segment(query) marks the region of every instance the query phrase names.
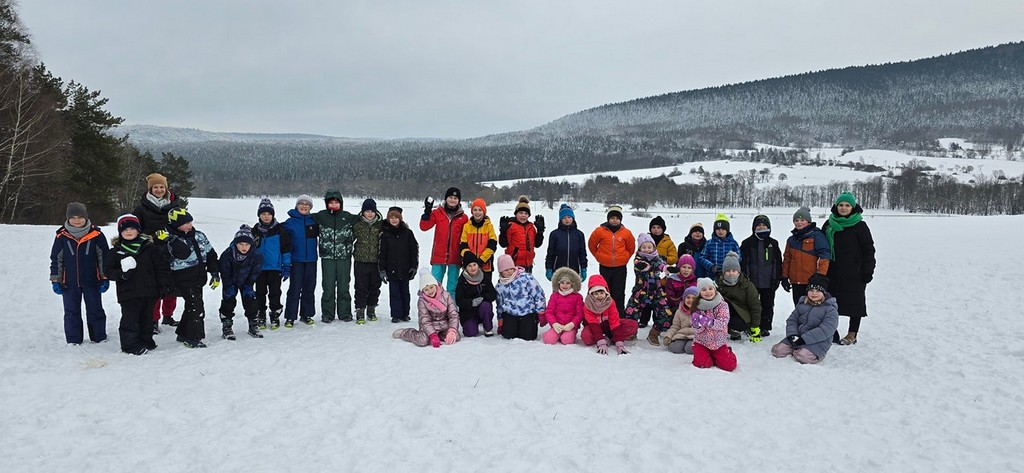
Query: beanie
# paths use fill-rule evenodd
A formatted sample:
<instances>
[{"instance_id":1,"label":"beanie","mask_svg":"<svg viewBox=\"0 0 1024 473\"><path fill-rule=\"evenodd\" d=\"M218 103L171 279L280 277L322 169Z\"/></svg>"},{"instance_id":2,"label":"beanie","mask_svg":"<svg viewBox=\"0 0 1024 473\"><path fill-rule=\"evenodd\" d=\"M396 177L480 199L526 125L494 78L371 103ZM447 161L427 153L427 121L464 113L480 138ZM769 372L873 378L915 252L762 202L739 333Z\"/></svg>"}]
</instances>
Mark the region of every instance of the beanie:
<instances>
[{"instance_id":1,"label":"beanie","mask_svg":"<svg viewBox=\"0 0 1024 473\"><path fill-rule=\"evenodd\" d=\"M687 295L692 295L695 297L699 298L699 292L696 286L690 286L685 289L681 297L681 301L684 301Z\"/></svg>"},{"instance_id":2,"label":"beanie","mask_svg":"<svg viewBox=\"0 0 1024 473\"><path fill-rule=\"evenodd\" d=\"M717 215L713 225L714 230L723 229L730 232L730 224L728 218L723 212Z\"/></svg>"},{"instance_id":3,"label":"beanie","mask_svg":"<svg viewBox=\"0 0 1024 473\"><path fill-rule=\"evenodd\" d=\"M514 213L518 213L521 211L525 211L530 216L531 212L529 204L529 199L525 196L520 196L517 203L515 207Z\"/></svg>"},{"instance_id":4,"label":"beanie","mask_svg":"<svg viewBox=\"0 0 1024 473\"><path fill-rule=\"evenodd\" d=\"M804 206L798 209L793 215L793 221L800 220L805 220L809 222L813 221L812 220L811 211L808 207Z\"/></svg>"},{"instance_id":5,"label":"beanie","mask_svg":"<svg viewBox=\"0 0 1024 473\"><path fill-rule=\"evenodd\" d=\"M117 228L118 234L129 228L133 228L141 232L142 228L138 217L131 213L127 213L122 215L117 218Z\"/></svg>"},{"instance_id":6,"label":"beanie","mask_svg":"<svg viewBox=\"0 0 1024 473\"><path fill-rule=\"evenodd\" d=\"M470 209L472 210L473 208L480 207L485 215L486 215L487 210L486 206L486 202L481 198L477 198L472 201Z\"/></svg>"},{"instance_id":7,"label":"beanie","mask_svg":"<svg viewBox=\"0 0 1024 473\"><path fill-rule=\"evenodd\" d=\"M688 254L684 254L684 255L680 257L677 263L677 267L679 266L688 265L692 268L696 268L695 260L692 256Z\"/></svg>"},{"instance_id":8,"label":"beanie","mask_svg":"<svg viewBox=\"0 0 1024 473\"><path fill-rule=\"evenodd\" d=\"M467 251L462 259L462 268L466 268L470 263L477 263L481 268L483 264L482 260L473 253L471 251Z\"/></svg>"},{"instance_id":9,"label":"beanie","mask_svg":"<svg viewBox=\"0 0 1024 473\"><path fill-rule=\"evenodd\" d=\"M613 217L618 217L621 221L623 217L621 206L614 205L609 207L607 214L607 218L609 219Z\"/></svg>"},{"instance_id":10,"label":"beanie","mask_svg":"<svg viewBox=\"0 0 1024 473\"><path fill-rule=\"evenodd\" d=\"M163 185L166 189L168 186L168 182L166 178L162 175L158 173L151 173L146 177L147 185L147 191L152 189L156 185Z\"/></svg>"},{"instance_id":11,"label":"beanie","mask_svg":"<svg viewBox=\"0 0 1024 473\"><path fill-rule=\"evenodd\" d=\"M687 236L691 236L695 231L698 231L703 235L705 232L703 225L700 223L694 223L690 228L689 232Z\"/></svg>"},{"instance_id":12,"label":"beanie","mask_svg":"<svg viewBox=\"0 0 1024 473\"><path fill-rule=\"evenodd\" d=\"M431 274L429 270L424 270L426 271L421 272L419 280L419 286L421 290L422 290L431 285L438 285L436 278Z\"/></svg>"},{"instance_id":13,"label":"beanie","mask_svg":"<svg viewBox=\"0 0 1024 473\"><path fill-rule=\"evenodd\" d=\"M840 194L837 198L835 204L837 204L841 202L845 202L849 204L854 207L857 205L855 197L851 192L847 191Z\"/></svg>"},{"instance_id":14,"label":"beanie","mask_svg":"<svg viewBox=\"0 0 1024 473\"><path fill-rule=\"evenodd\" d=\"M66 219L70 219L72 217L80 217L88 219L88 216L86 208L84 204L77 202L72 202L67 205L66 212Z\"/></svg>"},{"instance_id":15,"label":"beanie","mask_svg":"<svg viewBox=\"0 0 1024 473\"><path fill-rule=\"evenodd\" d=\"M769 218L765 215L761 214L754 217L752 224L752 230L756 231L756 227L760 224L764 224L770 231L771 227L771 223Z\"/></svg>"},{"instance_id":16,"label":"beanie","mask_svg":"<svg viewBox=\"0 0 1024 473\"><path fill-rule=\"evenodd\" d=\"M513 258L507 254L503 254L498 257L496 265L499 274L506 270L515 268L515 264Z\"/></svg>"},{"instance_id":17,"label":"beanie","mask_svg":"<svg viewBox=\"0 0 1024 473\"><path fill-rule=\"evenodd\" d=\"M461 191L456 187L449 187L445 193L445 198L449 197L450 196L454 196L458 198L461 202Z\"/></svg>"},{"instance_id":18,"label":"beanie","mask_svg":"<svg viewBox=\"0 0 1024 473\"><path fill-rule=\"evenodd\" d=\"M377 206L375 200L371 198L368 198L363 201L361 208L361 212L366 212L364 211L371 210L377 213Z\"/></svg>"},{"instance_id":19,"label":"beanie","mask_svg":"<svg viewBox=\"0 0 1024 473\"><path fill-rule=\"evenodd\" d=\"M723 260L721 268L722 272L733 270L740 271L739 256L736 252L731 251L726 254Z\"/></svg>"},{"instance_id":20,"label":"beanie","mask_svg":"<svg viewBox=\"0 0 1024 473\"><path fill-rule=\"evenodd\" d=\"M828 288L829 281L827 277L817 273L816 273L810 277L808 281L807 288L808 291L813 290L817 290L823 292L827 292Z\"/></svg>"},{"instance_id":21,"label":"beanie","mask_svg":"<svg viewBox=\"0 0 1024 473\"><path fill-rule=\"evenodd\" d=\"M708 287L715 288L717 291L717 286L713 280L705 277L706 278L700 278L697 280L697 284L698 292Z\"/></svg>"},{"instance_id":22,"label":"beanie","mask_svg":"<svg viewBox=\"0 0 1024 473\"><path fill-rule=\"evenodd\" d=\"M168 211L167 218L168 216L168 223L173 227L180 227L180 226L193 221L193 217L185 208L175 207Z\"/></svg>"},{"instance_id":23,"label":"beanie","mask_svg":"<svg viewBox=\"0 0 1024 473\"><path fill-rule=\"evenodd\" d=\"M575 221L575 215L573 209L567 204L563 203L560 207L559 212L559 220L567 216L572 217Z\"/></svg>"},{"instance_id":24,"label":"beanie","mask_svg":"<svg viewBox=\"0 0 1024 473\"><path fill-rule=\"evenodd\" d=\"M248 225L244 224L239 227L238 232L236 232L232 241L232 245L239 243L247 243L251 245L255 242L253 236L251 229Z\"/></svg>"},{"instance_id":25,"label":"beanie","mask_svg":"<svg viewBox=\"0 0 1024 473\"><path fill-rule=\"evenodd\" d=\"M654 241L652 237L649 233L641 233L637 238L637 250L639 251L640 246L644 243L650 243L655 246Z\"/></svg>"},{"instance_id":26,"label":"beanie","mask_svg":"<svg viewBox=\"0 0 1024 473\"><path fill-rule=\"evenodd\" d=\"M666 230L666 226L665 221L661 216L655 216L651 221L649 225L649 231L653 229L654 226L660 226L663 232Z\"/></svg>"},{"instance_id":27,"label":"beanie","mask_svg":"<svg viewBox=\"0 0 1024 473\"><path fill-rule=\"evenodd\" d=\"M296 201L296 207L299 205L304 203L310 206L311 208L313 204L313 200L311 196L306 194L303 194L298 197Z\"/></svg>"},{"instance_id":28,"label":"beanie","mask_svg":"<svg viewBox=\"0 0 1024 473\"><path fill-rule=\"evenodd\" d=\"M402 214L403 210L401 207L393 206L388 209L387 218L396 217L400 220L402 220Z\"/></svg>"},{"instance_id":29,"label":"beanie","mask_svg":"<svg viewBox=\"0 0 1024 473\"><path fill-rule=\"evenodd\" d=\"M273 205L270 199L265 197L261 199L258 208L257 216L261 215L262 213L267 212L274 216L275 214L275 210Z\"/></svg>"}]
</instances>

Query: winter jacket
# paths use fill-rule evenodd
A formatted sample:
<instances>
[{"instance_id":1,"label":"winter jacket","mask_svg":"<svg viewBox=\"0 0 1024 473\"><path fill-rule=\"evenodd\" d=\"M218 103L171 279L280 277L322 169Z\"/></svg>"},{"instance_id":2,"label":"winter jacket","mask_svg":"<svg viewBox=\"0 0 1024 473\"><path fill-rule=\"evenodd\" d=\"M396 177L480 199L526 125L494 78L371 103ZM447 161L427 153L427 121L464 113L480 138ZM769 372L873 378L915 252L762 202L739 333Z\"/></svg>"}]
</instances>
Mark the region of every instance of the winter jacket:
<instances>
[{"instance_id":1,"label":"winter jacket","mask_svg":"<svg viewBox=\"0 0 1024 473\"><path fill-rule=\"evenodd\" d=\"M460 322L464 322L479 315L479 306L473 306L472 301L478 297L482 297L484 301L493 302L497 299L497 292L491 281L486 277L478 284L470 284L463 273L458 279L456 287L455 296L456 303L459 309Z\"/></svg>"},{"instance_id":2,"label":"winter jacket","mask_svg":"<svg viewBox=\"0 0 1024 473\"><path fill-rule=\"evenodd\" d=\"M584 325L589 326L593 325L597 329L595 335L599 338L603 337L603 332L601 332L601 318L606 317L610 330L614 330L621 324L620 315L616 305L613 301L605 311L599 314L593 312L584 304ZM595 275L590 277L588 286L592 287L598 285L607 288L608 284L602 276Z\"/></svg>"},{"instance_id":3,"label":"winter jacket","mask_svg":"<svg viewBox=\"0 0 1024 473\"><path fill-rule=\"evenodd\" d=\"M493 225L488 216L485 215L481 222L476 222L473 218L469 218L463 227L460 239L460 257L464 257L467 253L471 253L475 255L484 263L482 269L486 272L493 272L494 268L494 257L497 247L497 236Z\"/></svg>"},{"instance_id":4,"label":"winter jacket","mask_svg":"<svg viewBox=\"0 0 1024 473\"><path fill-rule=\"evenodd\" d=\"M352 257L354 249L354 237L351 229L359 216L343 210L334 211L323 209L312 216L319 227L319 234L318 238L320 257L324 259L347 259ZM343 203L340 193L336 191L330 191L325 195L325 200L336 199Z\"/></svg>"},{"instance_id":5,"label":"winter jacket","mask_svg":"<svg viewBox=\"0 0 1024 473\"><path fill-rule=\"evenodd\" d=\"M788 238L783 260L782 277L789 279L792 284L807 284L810 277L816 273L826 275L829 269L831 254L826 236L813 222L802 230L792 230L793 235Z\"/></svg>"},{"instance_id":6,"label":"winter jacket","mask_svg":"<svg viewBox=\"0 0 1024 473\"><path fill-rule=\"evenodd\" d=\"M731 232L728 232L725 238L720 238L714 235L709 238L700 254L694 255L697 265L704 269L708 277L717 277L713 270L717 268L720 273L722 263L725 256L731 251L740 254L740 249ZM739 260L742 269L743 259L741 254Z\"/></svg>"},{"instance_id":7,"label":"winter jacket","mask_svg":"<svg viewBox=\"0 0 1024 473\"><path fill-rule=\"evenodd\" d=\"M116 282L117 302L122 302L134 299L160 297L162 289L172 286L169 265L166 256L148 235L141 234L136 238L141 244L134 252L123 245L120 237L115 237L111 243L111 250L107 253L104 263L104 272L111 280ZM125 272L121 269L121 261L127 258L135 258L136 267Z\"/></svg>"},{"instance_id":8,"label":"winter jacket","mask_svg":"<svg viewBox=\"0 0 1024 473\"><path fill-rule=\"evenodd\" d=\"M580 327L584 317L583 297L579 292L574 292L564 296L557 292L552 293L548 301L547 308L544 315L546 323L550 324L554 323L565 324L572 322L574 325L574 330Z\"/></svg>"},{"instance_id":9,"label":"winter jacket","mask_svg":"<svg viewBox=\"0 0 1024 473\"><path fill-rule=\"evenodd\" d=\"M874 241L866 223L862 221L849 228L834 232L832 258L827 274L829 278L829 292L836 298L840 315L867 317L865 295L867 282L871 282L876 265ZM858 204L851 214L862 212ZM832 212L837 212L834 206Z\"/></svg>"},{"instance_id":10,"label":"winter jacket","mask_svg":"<svg viewBox=\"0 0 1024 473\"><path fill-rule=\"evenodd\" d=\"M234 245L230 245L220 256L219 261L220 273L225 290L229 288L241 289L253 286L260 273L264 263L262 254L258 251L251 250L243 256Z\"/></svg>"},{"instance_id":11,"label":"winter jacket","mask_svg":"<svg viewBox=\"0 0 1024 473\"><path fill-rule=\"evenodd\" d=\"M459 314L457 306L449 294L439 286L437 298L447 307L443 310L430 303L426 300L422 290L417 292L418 298L417 303L419 330L429 335L436 333L443 339L447 334L447 330L459 331Z\"/></svg>"},{"instance_id":12,"label":"winter jacket","mask_svg":"<svg viewBox=\"0 0 1024 473\"><path fill-rule=\"evenodd\" d=\"M614 231L607 222L598 226L591 234L588 243L588 248L600 265L607 267L621 267L630 264L635 250L635 236L623 225Z\"/></svg>"},{"instance_id":13,"label":"winter jacket","mask_svg":"<svg viewBox=\"0 0 1024 473\"><path fill-rule=\"evenodd\" d=\"M142 233L155 238L156 231L165 229L168 224L167 213L173 208L186 208L188 203L184 198L181 198L172 192L168 191L167 196L169 203L159 207L147 198L148 192L141 197L139 205L132 212L139 220L142 227Z\"/></svg>"},{"instance_id":14,"label":"winter jacket","mask_svg":"<svg viewBox=\"0 0 1024 473\"><path fill-rule=\"evenodd\" d=\"M819 305L810 305L805 295L800 301L787 319L786 326L786 339L782 342L791 345L788 339L794 335L800 336L806 344L800 348L806 348L815 354L819 360L823 359L831 346L833 335L838 327L838 305L836 299L826 293L826 299Z\"/></svg>"},{"instance_id":15,"label":"winter jacket","mask_svg":"<svg viewBox=\"0 0 1024 473\"><path fill-rule=\"evenodd\" d=\"M758 289L777 289L781 280L783 259L778 241L769 236L762 240L755 235L751 235L742 242L740 247L741 267L743 273L747 275Z\"/></svg>"},{"instance_id":16,"label":"winter jacket","mask_svg":"<svg viewBox=\"0 0 1024 473\"><path fill-rule=\"evenodd\" d=\"M378 211L373 222L367 222L361 215L357 216L351 230L354 240L354 261L364 263L378 263L380 237L383 226L383 220L381 215Z\"/></svg>"},{"instance_id":17,"label":"winter jacket","mask_svg":"<svg viewBox=\"0 0 1024 473\"><path fill-rule=\"evenodd\" d=\"M586 236L577 228L575 220L569 225L565 225L559 222L558 227L550 232L548 237L547 252L545 263L545 269L554 270L563 267L568 267L579 273L588 266Z\"/></svg>"},{"instance_id":18,"label":"winter jacket","mask_svg":"<svg viewBox=\"0 0 1024 473\"><path fill-rule=\"evenodd\" d=\"M252 231L254 239L254 245L262 255L263 261L262 271L282 271L284 267L291 265L292 240L291 235L281 224L274 220L269 228L265 229L258 223L252 227Z\"/></svg>"},{"instance_id":19,"label":"winter jacket","mask_svg":"<svg viewBox=\"0 0 1024 473\"><path fill-rule=\"evenodd\" d=\"M387 224L383 225L380 236L378 260L378 269L385 271L389 280L402 281L411 280L415 274L419 264L418 244L412 231L403 221L397 227Z\"/></svg>"},{"instance_id":20,"label":"winter jacket","mask_svg":"<svg viewBox=\"0 0 1024 473\"><path fill-rule=\"evenodd\" d=\"M693 340L695 337L695 331L692 327L692 323L691 314L680 307L675 313L671 328L664 333L664 337L668 337L670 341L681 340Z\"/></svg>"},{"instance_id":21,"label":"winter jacket","mask_svg":"<svg viewBox=\"0 0 1024 473\"><path fill-rule=\"evenodd\" d=\"M282 225L289 234L291 242L291 263L307 263L316 262L318 257L317 249L318 245L319 226L312 215L303 215L299 213L297 209L291 209L286 213L290 216Z\"/></svg>"},{"instance_id":22,"label":"winter jacket","mask_svg":"<svg viewBox=\"0 0 1024 473\"><path fill-rule=\"evenodd\" d=\"M655 242L657 251L663 260L664 259L667 264L671 266L676 264L678 260L678 254L676 246L668 234L663 234L659 236L655 236L651 235Z\"/></svg>"},{"instance_id":23,"label":"winter jacket","mask_svg":"<svg viewBox=\"0 0 1024 473\"><path fill-rule=\"evenodd\" d=\"M761 307L759 294L756 288L746 275L741 273L738 280L735 285L730 286L724 283L724 275L720 276L716 282L719 291L728 304L731 317L739 317L750 327L759 327L761 319Z\"/></svg>"},{"instance_id":24,"label":"winter jacket","mask_svg":"<svg viewBox=\"0 0 1024 473\"><path fill-rule=\"evenodd\" d=\"M697 264L694 270L695 278L708 277L708 271L698 262L698 257L702 252L707 243L707 239L702 239L699 243L695 243L688 235L679 246L677 256L688 254L692 256Z\"/></svg>"},{"instance_id":25,"label":"winter jacket","mask_svg":"<svg viewBox=\"0 0 1024 473\"><path fill-rule=\"evenodd\" d=\"M498 283L494 286L498 295L496 309L499 317L506 316L520 317L533 313L539 314L545 311L546 303L544 291L533 275L526 273L521 273L507 284Z\"/></svg>"},{"instance_id":26,"label":"winter jacket","mask_svg":"<svg viewBox=\"0 0 1024 473\"><path fill-rule=\"evenodd\" d=\"M728 327L730 316L729 306L724 300L709 310L696 309L691 316L691 321L698 317L705 317L711 319L710 323L704 326L694 327L694 341L712 351L716 350L726 344L728 339Z\"/></svg>"},{"instance_id":27,"label":"winter jacket","mask_svg":"<svg viewBox=\"0 0 1024 473\"><path fill-rule=\"evenodd\" d=\"M684 278L677 273L671 274L663 280L663 285L665 289L665 293L671 308L677 308L682 301L683 293L687 288L696 286L696 276L692 272L689 277Z\"/></svg>"},{"instance_id":28,"label":"winter jacket","mask_svg":"<svg viewBox=\"0 0 1024 473\"><path fill-rule=\"evenodd\" d=\"M175 228L169 228L167 237L163 242L169 255L171 274L174 285L178 287L199 287L207 283L207 273L219 273L219 262L215 251L204 233L193 228L188 233L184 233Z\"/></svg>"},{"instance_id":29,"label":"winter jacket","mask_svg":"<svg viewBox=\"0 0 1024 473\"><path fill-rule=\"evenodd\" d=\"M526 268L534 265L537 250L543 243L543 229L538 229L533 222L520 223L516 218L507 220L507 228L503 228L499 236L499 245L505 248L505 254L511 255L516 265Z\"/></svg>"},{"instance_id":30,"label":"winter jacket","mask_svg":"<svg viewBox=\"0 0 1024 473\"><path fill-rule=\"evenodd\" d=\"M450 214L445 209L443 204L422 216L419 224L421 231L428 231L432 228L436 228L434 233L430 260L430 264L447 265L461 265L461 255L459 248L461 241L461 233L466 223L469 219L460 206Z\"/></svg>"},{"instance_id":31,"label":"winter jacket","mask_svg":"<svg viewBox=\"0 0 1024 473\"><path fill-rule=\"evenodd\" d=\"M107 242L99 227L91 225L89 231L78 240L63 226L58 229L50 252L50 282L60 282L64 287L92 287L99 286L103 280L107 279L103 271L105 256L109 249Z\"/></svg>"}]
</instances>

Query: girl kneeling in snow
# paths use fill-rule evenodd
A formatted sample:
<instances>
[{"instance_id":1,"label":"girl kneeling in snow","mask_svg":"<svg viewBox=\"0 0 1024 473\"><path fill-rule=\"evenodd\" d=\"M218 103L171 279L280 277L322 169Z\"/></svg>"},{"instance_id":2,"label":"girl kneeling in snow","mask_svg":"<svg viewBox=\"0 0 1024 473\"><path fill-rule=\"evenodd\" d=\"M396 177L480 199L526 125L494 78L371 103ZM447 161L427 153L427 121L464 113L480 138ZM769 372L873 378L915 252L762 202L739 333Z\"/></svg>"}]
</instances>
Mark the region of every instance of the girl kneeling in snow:
<instances>
[{"instance_id":1,"label":"girl kneeling in snow","mask_svg":"<svg viewBox=\"0 0 1024 473\"><path fill-rule=\"evenodd\" d=\"M590 346L597 344L597 351L601 354L608 354L608 338L613 342L619 354L628 354L624 346L624 341L636 335L638 328L637 320L630 319L621 319L616 306L608 291L607 282L601 275L592 275L588 281L588 294L584 301L584 327L581 337L585 345Z\"/></svg>"},{"instance_id":2,"label":"girl kneeling in snow","mask_svg":"<svg viewBox=\"0 0 1024 473\"><path fill-rule=\"evenodd\" d=\"M548 301L548 305L545 315L546 321L551 325L551 329L544 333L543 340L545 344L553 345L559 342L566 345L574 345L578 329L583 319L583 297L579 292L581 288L582 282L579 274L566 266L554 271L551 279L553 292Z\"/></svg>"},{"instance_id":3,"label":"girl kneeling in snow","mask_svg":"<svg viewBox=\"0 0 1024 473\"><path fill-rule=\"evenodd\" d=\"M497 292L497 310L499 318L500 334L507 339L519 338L525 340L536 340L538 331L538 320L543 320L545 308L545 300L543 290L535 278L522 267L515 266L513 259L510 255L504 254L497 259L497 268L499 272L499 280L495 288Z\"/></svg>"},{"instance_id":4,"label":"girl kneeling in snow","mask_svg":"<svg viewBox=\"0 0 1024 473\"><path fill-rule=\"evenodd\" d=\"M446 345L452 345L460 339L459 330L459 313L456 305L449 294L439 287L436 279L427 271L420 275L420 289L417 301L419 329L406 328L396 330L393 334L393 338L405 340L421 347L429 345L439 349L443 340Z\"/></svg>"},{"instance_id":5,"label":"girl kneeling in snow","mask_svg":"<svg viewBox=\"0 0 1024 473\"><path fill-rule=\"evenodd\" d=\"M670 352L678 354L693 354L693 343L695 331L692 326L691 316L696 302L698 298L698 290L694 285L685 289L682 294L682 300L674 316L673 322L669 330L665 332L662 342L667 347Z\"/></svg>"},{"instance_id":6,"label":"girl kneeling in snow","mask_svg":"<svg viewBox=\"0 0 1024 473\"><path fill-rule=\"evenodd\" d=\"M691 323L694 330L693 365L699 368L708 368L716 366L725 371L733 371L737 365L737 360L735 355L727 344L729 319L730 315L728 305L719 293L713 280L706 278L699 278L697 285L700 296L691 307L693 311L691 318Z\"/></svg>"},{"instance_id":7,"label":"girl kneeling in snow","mask_svg":"<svg viewBox=\"0 0 1024 473\"><path fill-rule=\"evenodd\" d=\"M805 294L787 320L786 329L786 338L772 347L772 354L779 359L791 355L799 362L805 364L815 364L823 360L831 345L832 337L838 325L838 312L836 299L827 293L828 279L822 275L816 274L810 277Z\"/></svg>"}]
</instances>

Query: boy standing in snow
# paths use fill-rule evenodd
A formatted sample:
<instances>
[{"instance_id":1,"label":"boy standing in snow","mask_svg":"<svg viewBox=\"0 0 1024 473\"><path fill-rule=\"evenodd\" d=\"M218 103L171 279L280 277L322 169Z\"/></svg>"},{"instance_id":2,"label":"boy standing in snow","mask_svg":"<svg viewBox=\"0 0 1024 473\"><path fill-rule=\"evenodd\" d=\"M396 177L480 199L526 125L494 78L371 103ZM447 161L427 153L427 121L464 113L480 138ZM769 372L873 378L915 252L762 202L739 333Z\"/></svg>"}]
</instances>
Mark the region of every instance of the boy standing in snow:
<instances>
[{"instance_id":1,"label":"boy standing in snow","mask_svg":"<svg viewBox=\"0 0 1024 473\"><path fill-rule=\"evenodd\" d=\"M528 220L531 214L528 197L520 196L514 212L514 218L504 217L500 218L500 227L499 244L505 248L505 253L513 258L514 264L525 269L527 273L532 273L537 249L543 244L544 220L541 214L535 217L536 224Z\"/></svg>"},{"instance_id":2,"label":"boy standing in snow","mask_svg":"<svg viewBox=\"0 0 1024 473\"><path fill-rule=\"evenodd\" d=\"M775 294L780 284L782 272L782 254L777 241L771 237L771 221L766 215L758 215L753 219L752 228L753 234L742 242L740 254L743 262L742 272L747 275L757 289L761 306L760 337L768 337L772 328L774 309Z\"/></svg>"},{"instance_id":3,"label":"boy standing in snow","mask_svg":"<svg viewBox=\"0 0 1024 473\"><path fill-rule=\"evenodd\" d=\"M326 209L319 211L313 216L319 228L319 245L321 264L323 269L321 306L322 310L321 322L330 323L336 318L344 322L352 322L352 299L349 287L351 282L354 241L352 226L359 217L342 209L343 201L340 190L330 189L325 194ZM308 325L313 325L312 316L301 320Z\"/></svg>"},{"instance_id":4,"label":"boy standing in snow","mask_svg":"<svg viewBox=\"0 0 1024 473\"><path fill-rule=\"evenodd\" d=\"M142 355L157 347L154 341L152 308L160 294L162 288L170 285L169 265L162 251L154 245L150 236L141 233L142 227L137 217L132 214L125 214L117 218L117 227L119 235L112 240L112 247L104 262L104 273L116 282L117 299L121 307L121 315L119 330L121 352Z\"/></svg>"},{"instance_id":5,"label":"boy standing in snow","mask_svg":"<svg viewBox=\"0 0 1024 473\"><path fill-rule=\"evenodd\" d=\"M383 220L373 199L365 199L361 207L361 212L352 227L354 242L355 280L355 296L356 318L357 324L364 324L367 320L373 322L378 320L375 311L379 301L382 279L379 273L378 262L380 243L380 236L382 232Z\"/></svg>"},{"instance_id":6,"label":"boy standing in snow","mask_svg":"<svg viewBox=\"0 0 1024 473\"><path fill-rule=\"evenodd\" d=\"M295 207L287 212L289 217L282 225L288 233L291 241L291 279L287 293L285 312L285 327L292 328L296 319L301 316L304 323L312 325L315 312L315 289L317 277L318 244L319 226L311 212L313 198L305 194L298 197ZM283 279L287 279L285 274L281 274Z\"/></svg>"},{"instance_id":7,"label":"boy standing in snow","mask_svg":"<svg viewBox=\"0 0 1024 473\"><path fill-rule=\"evenodd\" d=\"M263 265L256 281L257 324L260 330L267 329L267 310L269 301L270 317L270 330L279 329L283 306L281 302L281 283L289 278L291 267L291 236L276 219L273 205L269 198L262 198L258 210L259 220L253 228L254 244L263 258Z\"/></svg>"},{"instance_id":8,"label":"boy standing in snow","mask_svg":"<svg viewBox=\"0 0 1024 473\"><path fill-rule=\"evenodd\" d=\"M104 259L109 247L105 238L99 228L91 224L84 204L73 202L67 205L65 223L57 230L50 254L50 280L53 292L63 297L64 313L64 327L66 342L70 345L80 345L84 340L81 309L83 298L86 306L86 318L90 341L99 343L108 339L105 328L106 317L102 304L101 294L109 288L109 282L103 272Z\"/></svg>"},{"instance_id":9,"label":"boy standing in snow","mask_svg":"<svg viewBox=\"0 0 1024 473\"><path fill-rule=\"evenodd\" d=\"M721 274L721 267L726 254L730 252L735 252L739 254L740 249L738 244L733 237L730 230L730 222L725 214L720 213L716 218L712 237L708 240L700 254L695 256L697 262L705 271L709 278L715 279Z\"/></svg>"},{"instance_id":10,"label":"boy standing in snow","mask_svg":"<svg viewBox=\"0 0 1024 473\"><path fill-rule=\"evenodd\" d=\"M467 259L470 255L479 261L484 278L491 282L494 269L493 263L497 245L497 237L492 223L486 213L486 202L480 197L471 202L471 217L462 228L460 247L463 267L465 268Z\"/></svg>"},{"instance_id":11,"label":"boy standing in snow","mask_svg":"<svg viewBox=\"0 0 1024 473\"><path fill-rule=\"evenodd\" d=\"M254 338L264 338L258 329L256 294L255 285L263 265L263 256L261 252L252 250L254 239L250 227L243 224L235 234L231 244L222 254L220 260L220 269L224 284L222 301L219 312L222 325L222 338L229 340L236 340L232 329L236 296L241 293L242 303L244 314L248 322L248 334Z\"/></svg>"},{"instance_id":12,"label":"boy standing in snow","mask_svg":"<svg viewBox=\"0 0 1024 473\"><path fill-rule=\"evenodd\" d=\"M669 235L665 233L666 228L665 220L660 216L656 216L650 221L649 228L650 235L654 242L658 253L668 266L672 266L676 265L678 260L678 254L676 246Z\"/></svg>"},{"instance_id":13,"label":"boy standing in snow","mask_svg":"<svg viewBox=\"0 0 1024 473\"><path fill-rule=\"evenodd\" d=\"M591 253L599 263L599 272L606 282L606 288L616 304L617 314L625 314L625 292L627 273L627 266L632 260L635 250L635 239L633 235L622 223L623 216L621 206L610 206L607 215L607 221L596 228L591 234L588 241L588 246Z\"/></svg>"},{"instance_id":14,"label":"boy standing in snow","mask_svg":"<svg viewBox=\"0 0 1024 473\"><path fill-rule=\"evenodd\" d=\"M177 341L189 348L206 348L202 340L205 336L205 311L201 288L207 283L207 273L209 273L209 285L213 290L220 286L219 265L217 254L204 233L193 228L193 216L181 208L173 208L168 213L168 230L157 233L159 241L164 244L170 256L171 279L176 291L180 294L184 301L184 310L181 321L176 327Z\"/></svg>"},{"instance_id":15,"label":"boy standing in snow","mask_svg":"<svg viewBox=\"0 0 1024 473\"><path fill-rule=\"evenodd\" d=\"M392 324L410 320L411 302L409 283L417 275L419 261L418 250L418 244L412 231L403 220L402 209L398 207L390 207L387 214L387 224L383 226L380 237L378 263L378 269L381 280L389 285L389 298Z\"/></svg>"}]
</instances>

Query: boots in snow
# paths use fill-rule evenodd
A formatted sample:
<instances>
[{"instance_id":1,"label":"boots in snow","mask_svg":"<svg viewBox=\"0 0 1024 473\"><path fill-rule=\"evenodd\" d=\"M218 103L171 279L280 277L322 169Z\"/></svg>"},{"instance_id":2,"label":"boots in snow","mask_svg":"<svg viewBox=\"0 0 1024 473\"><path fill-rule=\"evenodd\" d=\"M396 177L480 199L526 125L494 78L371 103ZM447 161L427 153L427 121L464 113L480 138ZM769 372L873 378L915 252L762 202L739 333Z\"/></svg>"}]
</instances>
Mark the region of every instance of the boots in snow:
<instances>
[{"instance_id":1,"label":"boots in snow","mask_svg":"<svg viewBox=\"0 0 1024 473\"><path fill-rule=\"evenodd\" d=\"M260 330L265 330L267 327L267 315L265 310L259 310L256 317L256 322Z\"/></svg>"},{"instance_id":2,"label":"boots in snow","mask_svg":"<svg viewBox=\"0 0 1024 473\"><path fill-rule=\"evenodd\" d=\"M280 320L281 310L272 310L270 313L270 330L277 330L280 326Z\"/></svg>"},{"instance_id":3,"label":"boots in snow","mask_svg":"<svg viewBox=\"0 0 1024 473\"><path fill-rule=\"evenodd\" d=\"M375 314L375 312L376 306L368 306L366 309L366 315L369 322L374 322L378 321L378 317Z\"/></svg>"},{"instance_id":4,"label":"boots in snow","mask_svg":"<svg viewBox=\"0 0 1024 473\"><path fill-rule=\"evenodd\" d=\"M655 327L651 327L648 335L647 340L651 345L656 346L660 346L660 336L661 332Z\"/></svg>"},{"instance_id":5,"label":"boots in snow","mask_svg":"<svg viewBox=\"0 0 1024 473\"><path fill-rule=\"evenodd\" d=\"M366 323L365 319L366 309L364 308L357 308L356 311L356 323L360 325L362 325Z\"/></svg>"},{"instance_id":6,"label":"boots in snow","mask_svg":"<svg viewBox=\"0 0 1024 473\"><path fill-rule=\"evenodd\" d=\"M180 323L174 319L173 316L169 315L164 315L162 318L162 322L161 322L163 325L176 326Z\"/></svg>"},{"instance_id":7,"label":"boots in snow","mask_svg":"<svg viewBox=\"0 0 1024 473\"><path fill-rule=\"evenodd\" d=\"M253 338L265 338L260 331L259 325L257 321L250 320L247 333Z\"/></svg>"},{"instance_id":8,"label":"boots in snow","mask_svg":"<svg viewBox=\"0 0 1024 473\"><path fill-rule=\"evenodd\" d=\"M224 324L222 328L222 338L228 340L236 340L235 334L233 332L231 325Z\"/></svg>"}]
</instances>

